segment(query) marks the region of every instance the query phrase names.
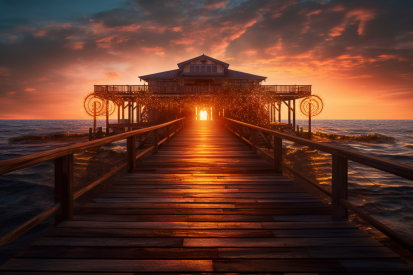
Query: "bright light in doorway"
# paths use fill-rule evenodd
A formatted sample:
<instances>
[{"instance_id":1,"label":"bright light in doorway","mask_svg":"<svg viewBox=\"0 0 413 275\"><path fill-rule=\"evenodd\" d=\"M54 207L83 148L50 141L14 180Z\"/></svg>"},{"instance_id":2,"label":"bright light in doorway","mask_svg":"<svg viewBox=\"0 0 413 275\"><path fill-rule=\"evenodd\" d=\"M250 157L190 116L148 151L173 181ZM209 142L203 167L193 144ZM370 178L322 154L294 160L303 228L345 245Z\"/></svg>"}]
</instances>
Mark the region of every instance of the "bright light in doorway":
<instances>
[{"instance_id":1,"label":"bright light in doorway","mask_svg":"<svg viewBox=\"0 0 413 275\"><path fill-rule=\"evenodd\" d=\"M207 111L201 111L200 114L200 120L207 120Z\"/></svg>"}]
</instances>

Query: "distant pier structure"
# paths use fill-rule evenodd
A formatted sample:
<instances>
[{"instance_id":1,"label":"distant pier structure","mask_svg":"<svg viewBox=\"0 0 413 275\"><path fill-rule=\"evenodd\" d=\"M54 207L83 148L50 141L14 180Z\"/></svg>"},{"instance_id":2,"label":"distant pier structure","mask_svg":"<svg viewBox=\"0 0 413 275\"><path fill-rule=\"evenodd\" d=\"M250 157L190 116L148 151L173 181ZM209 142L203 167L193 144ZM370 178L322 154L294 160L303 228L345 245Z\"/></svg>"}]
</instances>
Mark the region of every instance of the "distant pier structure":
<instances>
[{"instance_id":1,"label":"distant pier structure","mask_svg":"<svg viewBox=\"0 0 413 275\"><path fill-rule=\"evenodd\" d=\"M109 129L124 128L139 128L147 123L154 124L175 119L180 115L192 116L197 119L211 119L216 115L222 115L225 111L219 112L214 106L189 108L182 105L181 114L175 114L176 117L166 116L159 110L153 108L148 111L149 115L143 119L142 114L144 106L136 100L138 94L142 92L148 92L157 97L188 97L197 95L208 97L221 91L227 86L235 86L245 88L254 85L260 85L266 87L275 94L274 101L268 105L268 118L272 125L279 127L290 127L296 129L296 100L307 97L311 95L311 85L262 85L267 77L233 70L229 69L230 64L224 62L205 55L201 55L177 64L178 68L173 70L140 76L140 81L145 81L144 85L94 85L94 93L108 103L116 96L117 123L109 123L109 108L106 108L106 130L109 134ZM287 123L281 123L282 118L287 120ZM288 116L282 115L282 112L286 112Z\"/></svg>"}]
</instances>

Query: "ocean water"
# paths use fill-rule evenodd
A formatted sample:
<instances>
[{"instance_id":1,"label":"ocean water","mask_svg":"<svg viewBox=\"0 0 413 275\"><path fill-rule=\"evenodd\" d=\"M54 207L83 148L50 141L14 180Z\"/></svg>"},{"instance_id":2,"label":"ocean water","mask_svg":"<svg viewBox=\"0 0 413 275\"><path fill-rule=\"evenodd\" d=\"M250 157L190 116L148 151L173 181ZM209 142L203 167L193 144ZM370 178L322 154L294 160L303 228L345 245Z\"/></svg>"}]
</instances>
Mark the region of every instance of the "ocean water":
<instances>
[{"instance_id":1,"label":"ocean water","mask_svg":"<svg viewBox=\"0 0 413 275\"><path fill-rule=\"evenodd\" d=\"M357 204L370 214L407 237L413 240L413 204L413 182L349 161L349 188L350 200ZM342 135L349 138L334 140L325 137L318 140L330 144L406 164L413 165L413 120L313 120L313 131L328 134ZM0 176L0 236L2 236L23 222L29 219L52 205L54 191L53 186L54 174L52 161L35 166L16 171ZM0 120L0 161L38 152L87 141L88 128L92 126L92 120ZM327 188L331 186L331 155L313 150L285 141L285 146L288 150L286 154L286 161L309 169L307 173ZM37 229L32 230L16 241L0 250L0 262L20 250L46 231L54 224L50 218ZM125 150L125 142L119 142L105 147L103 151L95 152L95 159L100 160L110 153L115 157L122 158L122 154ZM93 158L86 153L77 157L81 171L83 161L89 161ZM307 121L298 120L297 124L306 128ZM104 120L98 120L98 126L104 127Z\"/></svg>"},{"instance_id":2,"label":"ocean water","mask_svg":"<svg viewBox=\"0 0 413 275\"><path fill-rule=\"evenodd\" d=\"M350 161L348 165L348 188L349 200L375 218L409 239L413 240L413 182L397 176ZM344 136L344 139L333 140L322 138L316 140L320 142L337 146L374 156L413 166L413 120L312 120L312 132ZM331 155L326 153L287 142L283 145L289 149L285 159L290 159L290 164L295 164L326 188L331 191ZM302 120L296 122L306 128L307 122ZM306 171L305 167L313 167ZM352 219L358 219L353 215Z\"/></svg>"}]
</instances>

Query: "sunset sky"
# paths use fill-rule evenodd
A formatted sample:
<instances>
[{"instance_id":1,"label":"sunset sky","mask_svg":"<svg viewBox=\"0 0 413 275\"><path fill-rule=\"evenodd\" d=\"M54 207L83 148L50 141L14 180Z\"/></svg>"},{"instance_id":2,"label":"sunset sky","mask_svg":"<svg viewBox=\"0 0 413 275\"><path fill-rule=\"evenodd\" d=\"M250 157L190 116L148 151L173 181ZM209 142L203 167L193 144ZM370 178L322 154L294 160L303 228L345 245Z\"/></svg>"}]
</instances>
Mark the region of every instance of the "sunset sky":
<instances>
[{"instance_id":1,"label":"sunset sky","mask_svg":"<svg viewBox=\"0 0 413 275\"><path fill-rule=\"evenodd\" d=\"M0 119L79 119L88 118L82 109L82 101L85 95L92 91L95 84L140 84L138 76L177 68L177 63L204 54L231 64L230 69L261 75L268 77L264 84L303 84L312 85L313 93L320 95L325 101L325 109L318 119L413 119L413 0L332 0L306 1L277 0L205 1L73 0L0 0Z\"/></svg>"}]
</instances>

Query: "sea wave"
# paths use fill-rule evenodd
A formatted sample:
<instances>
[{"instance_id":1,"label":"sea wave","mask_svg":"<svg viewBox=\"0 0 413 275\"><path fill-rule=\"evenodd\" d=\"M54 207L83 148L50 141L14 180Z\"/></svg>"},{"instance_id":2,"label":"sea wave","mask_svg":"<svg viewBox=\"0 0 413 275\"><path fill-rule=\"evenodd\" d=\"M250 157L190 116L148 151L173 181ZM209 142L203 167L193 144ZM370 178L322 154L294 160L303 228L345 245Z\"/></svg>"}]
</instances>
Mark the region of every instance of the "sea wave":
<instances>
[{"instance_id":1,"label":"sea wave","mask_svg":"<svg viewBox=\"0 0 413 275\"><path fill-rule=\"evenodd\" d=\"M9 142L15 142L30 141L57 140L66 140L71 139L80 138L88 136L88 134L80 133L55 133L57 134L39 135L29 135L18 137L13 137L9 139Z\"/></svg>"},{"instance_id":2,"label":"sea wave","mask_svg":"<svg viewBox=\"0 0 413 275\"><path fill-rule=\"evenodd\" d=\"M374 141L389 142L394 142L395 138L393 137L375 133L362 135L345 135L333 134L318 132L312 132L313 136L321 139L336 140L344 140L359 141L370 142Z\"/></svg>"}]
</instances>

